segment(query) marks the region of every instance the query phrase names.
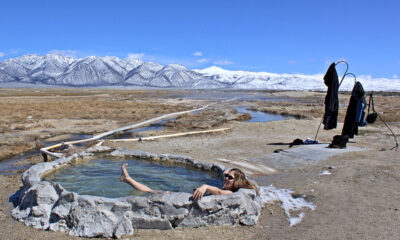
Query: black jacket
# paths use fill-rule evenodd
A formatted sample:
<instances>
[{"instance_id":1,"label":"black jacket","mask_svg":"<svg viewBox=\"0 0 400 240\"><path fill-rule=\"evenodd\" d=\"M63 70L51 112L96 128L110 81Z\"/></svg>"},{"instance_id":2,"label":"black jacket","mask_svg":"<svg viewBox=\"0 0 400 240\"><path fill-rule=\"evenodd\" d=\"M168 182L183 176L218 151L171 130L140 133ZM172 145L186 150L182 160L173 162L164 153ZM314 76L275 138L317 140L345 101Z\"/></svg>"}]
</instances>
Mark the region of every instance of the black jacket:
<instances>
[{"instance_id":1,"label":"black jacket","mask_svg":"<svg viewBox=\"0 0 400 240\"><path fill-rule=\"evenodd\" d=\"M337 72L335 68L335 63L332 63L329 67L324 77L324 82L327 87L328 87L327 94L325 98L325 111L323 119L324 129L329 130L329 129L333 129L337 127L338 107L339 106L338 93L339 84Z\"/></svg>"},{"instance_id":2,"label":"black jacket","mask_svg":"<svg viewBox=\"0 0 400 240\"><path fill-rule=\"evenodd\" d=\"M357 105L362 103L366 106L365 96L365 92L361 83L357 81L353 88L352 93L347 110L346 114L342 131L342 136L348 136L348 137L353 139L354 135L358 135L358 127L360 123L358 121L357 123L357 118L361 118L357 116ZM360 120L363 121L363 119Z\"/></svg>"}]
</instances>

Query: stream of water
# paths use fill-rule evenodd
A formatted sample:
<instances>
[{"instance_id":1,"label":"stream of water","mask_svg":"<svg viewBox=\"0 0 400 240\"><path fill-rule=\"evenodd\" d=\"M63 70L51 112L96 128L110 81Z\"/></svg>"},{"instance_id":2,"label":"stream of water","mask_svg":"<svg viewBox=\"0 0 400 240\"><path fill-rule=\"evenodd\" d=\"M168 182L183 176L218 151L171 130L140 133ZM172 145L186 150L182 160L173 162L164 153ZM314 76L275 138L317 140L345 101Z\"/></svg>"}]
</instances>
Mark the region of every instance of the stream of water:
<instances>
[{"instance_id":1,"label":"stream of water","mask_svg":"<svg viewBox=\"0 0 400 240\"><path fill-rule=\"evenodd\" d=\"M245 106L240 106L235 109L240 113L248 113L251 117L251 119L247 121L250 122L266 122L282 120L286 119L289 117L280 115L267 113L259 111L257 111L247 110L247 107Z\"/></svg>"}]
</instances>

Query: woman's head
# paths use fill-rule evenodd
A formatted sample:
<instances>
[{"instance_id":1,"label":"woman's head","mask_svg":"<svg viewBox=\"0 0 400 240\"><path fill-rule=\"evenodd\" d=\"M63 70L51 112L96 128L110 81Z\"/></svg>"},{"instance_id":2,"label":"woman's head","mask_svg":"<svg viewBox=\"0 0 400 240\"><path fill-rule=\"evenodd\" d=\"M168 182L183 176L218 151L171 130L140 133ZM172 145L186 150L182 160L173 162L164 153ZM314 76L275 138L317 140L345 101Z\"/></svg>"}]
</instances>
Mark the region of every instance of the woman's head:
<instances>
[{"instance_id":1,"label":"woman's head","mask_svg":"<svg viewBox=\"0 0 400 240\"><path fill-rule=\"evenodd\" d=\"M229 190L233 191L234 189L235 176L233 172L229 171L225 171L224 174L223 189Z\"/></svg>"},{"instance_id":2,"label":"woman's head","mask_svg":"<svg viewBox=\"0 0 400 240\"><path fill-rule=\"evenodd\" d=\"M234 168L224 172L224 184L223 188L234 192L240 190L238 189L243 188L254 189L258 195L258 189L253 183L248 180L246 176L240 169Z\"/></svg>"}]
</instances>

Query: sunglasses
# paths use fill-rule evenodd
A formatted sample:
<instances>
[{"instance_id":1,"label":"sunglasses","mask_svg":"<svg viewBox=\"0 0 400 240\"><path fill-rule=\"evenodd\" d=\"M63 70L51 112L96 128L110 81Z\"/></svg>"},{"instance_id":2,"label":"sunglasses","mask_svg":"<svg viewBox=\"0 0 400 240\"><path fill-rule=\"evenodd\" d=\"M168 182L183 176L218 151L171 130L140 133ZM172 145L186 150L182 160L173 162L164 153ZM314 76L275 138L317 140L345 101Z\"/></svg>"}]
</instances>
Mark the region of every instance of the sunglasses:
<instances>
[{"instance_id":1,"label":"sunglasses","mask_svg":"<svg viewBox=\"0 0 400 240\"><path fill-rule=\"evenodd\" d=\"M234 177L228 174L224 174L224 178L228 178L228 180L233 180L234 178Z\"/></svg>"}]
</instances>

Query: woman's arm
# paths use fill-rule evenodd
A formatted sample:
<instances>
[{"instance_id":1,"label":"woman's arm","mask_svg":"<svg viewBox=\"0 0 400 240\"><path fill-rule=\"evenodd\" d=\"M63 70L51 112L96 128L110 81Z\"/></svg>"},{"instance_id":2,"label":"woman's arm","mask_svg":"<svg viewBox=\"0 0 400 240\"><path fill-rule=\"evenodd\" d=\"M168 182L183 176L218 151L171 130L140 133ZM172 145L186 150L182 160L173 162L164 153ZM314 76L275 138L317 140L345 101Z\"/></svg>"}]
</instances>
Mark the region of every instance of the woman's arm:
<instances>
[{"instance_id":1,"label":"woman's arm","mask_svg":"<svg viewBox=\"0 0 400 240\"><path fill-rule=\"evenodd\" d=\"M218 188L213 186L207 185L203 185L198 188L197 188L193 194L193 198L194 200L198 200L202 198L205 192L207 192L213 195L220 195L233 193L231 192L233 191L220 189Z\"/></svg>"},{"instance_id":2,"label":"woman's arm","mask_svg":"<svg viewBox=\"0 0 400 240\"><path fill-rule=\"evenodd\" d=\"M126 169L127 165L128 166L127 162L126 164L123 164L121 168L122 172L120 179L121 182L125 182L132 186L133 187L137 190L145 192L154 192L154 191L145 185L140 183L136 181L132 178L129 175Z\"/></svg>"}]
</instances>

